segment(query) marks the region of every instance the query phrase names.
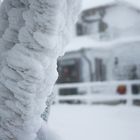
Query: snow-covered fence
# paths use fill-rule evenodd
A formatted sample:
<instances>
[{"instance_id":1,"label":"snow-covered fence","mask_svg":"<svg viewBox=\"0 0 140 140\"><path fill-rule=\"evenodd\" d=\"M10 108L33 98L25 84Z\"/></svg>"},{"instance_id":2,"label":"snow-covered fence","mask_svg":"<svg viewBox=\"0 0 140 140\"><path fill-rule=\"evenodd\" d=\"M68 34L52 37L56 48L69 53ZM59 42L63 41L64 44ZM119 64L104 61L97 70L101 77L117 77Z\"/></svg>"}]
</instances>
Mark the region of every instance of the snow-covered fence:
<instances>
[{"instance_id":1,"label":"snow-covered fence","mask_svg":"<svg viewBox=\"0 0 140 140\"><path fill-rule=\"evenodd\" d=\"M137 81L118 81L100 82L96 82L82 83L64 84L57 84L54 88L54 92L56 96L55 102L58 103L70 101L72 102L77 101L82 102L88 104L90 104L98 102L118 101L126 101L127 105L132 105L134 100L140 100L140 80L135 80ZM118 88L122 86L124 89L125 87L125 93L120 94L119 92L118 94ZM60 92L63 90L63 93ZM75 92L75 93L72 92L76 91ZM73 90L74 89L76 90Z\"/></svg>"}]
</instances>

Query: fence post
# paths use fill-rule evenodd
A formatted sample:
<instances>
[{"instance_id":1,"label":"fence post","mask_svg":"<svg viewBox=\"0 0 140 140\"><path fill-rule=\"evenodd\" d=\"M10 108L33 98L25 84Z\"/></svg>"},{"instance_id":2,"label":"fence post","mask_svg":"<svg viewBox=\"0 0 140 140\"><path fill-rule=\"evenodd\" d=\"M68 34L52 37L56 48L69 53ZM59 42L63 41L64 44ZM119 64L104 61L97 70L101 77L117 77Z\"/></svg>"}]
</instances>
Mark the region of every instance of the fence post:
<instances>
[{"instance_id":1,"label":"fence post","mask_svg":"<svg viewBox=\"0 0 140 140\"><path fill-rule=\"evenodd\" d=\"M131 86L131 83L127 83L127 106L132 106L133 104L133 98Z\"/></svg>"},{"instance_id":2,"label":"fence post","mask_svg":"<svg viewBox=\"0 0 140 140\"><path fill-rule=\"evenodd\" d=\"M88 85L89 84L86 85L87 91L87 102L86 100L87 104L89 104L90 106L91 102L91 98L90 100L91 94L91 85L90 84Z\"/></svg>"},{"instance_id":3,"label":"fence post","mask_svg":"<svg viewBox=\"0 0 140 140\"><path fill-rule=\"evenodd\" d=\"M55 104L59 104L59 89L57 85L54 87L54 92L53 90L55 97Z\"/></svg>"}]
</instances>

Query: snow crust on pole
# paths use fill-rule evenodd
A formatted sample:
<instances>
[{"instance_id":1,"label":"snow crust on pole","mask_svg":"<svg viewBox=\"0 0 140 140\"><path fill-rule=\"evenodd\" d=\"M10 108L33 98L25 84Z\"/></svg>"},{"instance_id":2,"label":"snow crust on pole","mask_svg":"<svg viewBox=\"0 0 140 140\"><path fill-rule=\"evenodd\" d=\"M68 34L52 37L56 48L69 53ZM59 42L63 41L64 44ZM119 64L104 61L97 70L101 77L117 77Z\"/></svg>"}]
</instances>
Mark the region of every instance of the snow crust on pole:
<instances>
[{"instance_id":1,"label":"snow crust on pole","mask_svg":"<svg viewBox=\"0 0 140 140\"><path fill-rule=\"evenodd\" d=\"M0 140L35 140L37 133L41 126L43 120L40 117L45 107L45 102L48 96L51 94L53 86L57 78L56 63L59 56L63 55L65 49L64 49L71 36L71 30L74 24L76 18L79 11L79 6L80 0L4 0L0 8Z\"/></svg>"}]
</instances>

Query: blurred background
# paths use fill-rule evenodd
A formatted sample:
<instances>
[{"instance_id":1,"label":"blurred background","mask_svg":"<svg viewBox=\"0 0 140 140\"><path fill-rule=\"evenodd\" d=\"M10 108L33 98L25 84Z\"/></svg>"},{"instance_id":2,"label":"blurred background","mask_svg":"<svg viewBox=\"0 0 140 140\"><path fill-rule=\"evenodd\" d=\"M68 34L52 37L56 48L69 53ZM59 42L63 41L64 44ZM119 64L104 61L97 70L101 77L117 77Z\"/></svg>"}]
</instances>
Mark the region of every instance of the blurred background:
<instances>
[{"instance_id":1,"label":"blurred background","mask_svg":"<svg viewBox=\"0 0 140 140\"><path fill-rule=\"evenodd\" d=\"M67 53L58 60L58 68L59 76L53 92L56 95L54 104L51 109L50 118L48 125L60 136L62 140L140 140L140 132L139 134L140 126L140 82L140 1L136 0L82 0L82 11L76 24L74 30L74 38L67 47Z\"/></svg>"},{"instance_id":2,"label":"blurred background","mask_svg":"<svg viewBox=\"0 0 140 140\"><path fill-rule=\"evenodd\" d=\"M66 95L83 95L88 93L93 94L107 95L108 94L112 95L121 94L119 95L133 94L137 95L140 94L140 81L139 83L140 75L140 2L131 0L97 0L83 0L82 5L82 11L78 21L75 27L74 34L74 38L67 47L67 52L64 57L59 58L58 63L58 67L59 77L57 82L59 95L63 96ZM86 103L86 101L75 99L75 101L71 96L69 100L60 100L57 102L66 103ZM138 99L134 99L132 103L139 105L140 103ZM125 103L128 101L123 99L115 103ZM107 101L100 101L98 103L104 103ZM113 95L111 100L115 99ZM91 103L96 103L98 101L93 102ZM58 85L61 84L61 86Z\"/></svg>"}]
</instances>

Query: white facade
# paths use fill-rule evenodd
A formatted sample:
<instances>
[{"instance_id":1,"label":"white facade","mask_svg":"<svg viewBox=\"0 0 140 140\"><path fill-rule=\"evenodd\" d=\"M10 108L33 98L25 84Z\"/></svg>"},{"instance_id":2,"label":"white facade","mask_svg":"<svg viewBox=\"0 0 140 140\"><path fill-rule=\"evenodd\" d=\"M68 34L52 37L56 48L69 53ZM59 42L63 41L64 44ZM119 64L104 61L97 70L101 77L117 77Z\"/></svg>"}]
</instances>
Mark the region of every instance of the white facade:
<instances>
[{"instance_id":1,"label":"white facade","mask_svg":"<svg viewBox=\"0 0 140 140\"><path fill-rule=\"evenodd\" d=\"M64 62L78 59L81 61L80 64L80 78L81 82L94 81L99 81L120 80L126 80L139 79L140 77L140 50L140 46L139 48L140 43L139 39L130 40L132 39L128 40L121 40L109 42L110 43L105 42L99 43L95 43L93 40L93 45L90 41L89 44L90 46L85 46L89 43L85 42L81 42L81 40L80 41L78 45L78 41L76 42L71 43L68 47L73 49L73 51L68 50L70 51L60 60ZM89 61L91 62L89 64L88 60ZM82 40L84 40L83 36ZM81 47L80 49L80 45L81 43ZM78 48L76 51L76 47ZM64 64L67 65L67 63Z\"/></svg>"},{"instance_id":2,"label":"white facade","mask_svg":"<svg viewBox=\"0 0 140 140\"><path fill-rule=\"evenodd\" d=\"M77 31L78 35L67 47L68 52L62 59L62 61L66 61L79 59L80 67L78 72L80 76L79 82L95 81L116 80L121 80L136 79L140 78L140 47L140 8L133 4L128 2L127 0L123 1L106 0L103 4L99 2L97 5L92 7L92 1L90 5L85 5L84 10L81 16L77 25Z\"/></svg>"},{"instance_id":3,"label":"white facade","mask_svg":"<svg viewBox=\"0 0 140 140\"><path fill-rule=\"evenodd\" d=\"M94 6L93 9L90 5L90 9L84 9L83 13L80 20L79 19L79 24L81 24L83 33L81 34L84 35L91 35L95 38L93 39L104 40L112 40L114 39L138 36L140 35L140 8L139 8L135 6L130 3L122 1L120 2L116 1L110 1L110 2L103 4L97 5L97 7Z\"/></svg>"}]
</instances>

